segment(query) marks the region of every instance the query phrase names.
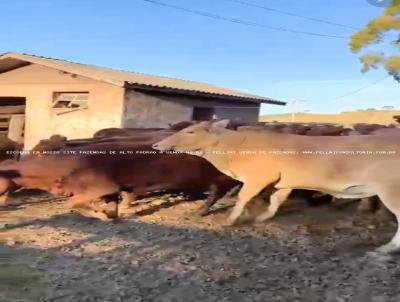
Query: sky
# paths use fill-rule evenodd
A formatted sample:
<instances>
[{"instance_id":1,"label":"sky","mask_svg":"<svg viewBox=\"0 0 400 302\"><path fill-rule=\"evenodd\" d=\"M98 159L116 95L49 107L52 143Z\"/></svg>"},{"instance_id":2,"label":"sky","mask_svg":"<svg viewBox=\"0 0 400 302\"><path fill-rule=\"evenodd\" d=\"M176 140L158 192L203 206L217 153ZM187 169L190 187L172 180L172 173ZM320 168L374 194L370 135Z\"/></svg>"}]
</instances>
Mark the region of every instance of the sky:
<instances>
[{"instance_id":1,"label":"sky","mask_svg":"<svg viewBox=\"0 0 400 302\"><path fill-rule=\"evenodd\" d=\"M20 52L133 71L210 83L249 93L285 101L302 100L295 106L282 106L263 105L261 114L287 113L291 110L329 113L386 106L393 106L400 109L400 85L391 78L382 79L387 75L382 71L373 71L362 75L358 56L349 51L347 37L374 17L380 15L384 9L372 5L365 0L240 0L296 14L329 21L349 26L344 27L302 19L248 6L229 0L156 0L168 4L206 12L222 17L256 23L264 26L249 26L206 17L140 0L0 0L0 23L1 27L0 52ZM321 37L268 29L272 27L343 37L339 38Z\"/></svg>"}]
</instances>

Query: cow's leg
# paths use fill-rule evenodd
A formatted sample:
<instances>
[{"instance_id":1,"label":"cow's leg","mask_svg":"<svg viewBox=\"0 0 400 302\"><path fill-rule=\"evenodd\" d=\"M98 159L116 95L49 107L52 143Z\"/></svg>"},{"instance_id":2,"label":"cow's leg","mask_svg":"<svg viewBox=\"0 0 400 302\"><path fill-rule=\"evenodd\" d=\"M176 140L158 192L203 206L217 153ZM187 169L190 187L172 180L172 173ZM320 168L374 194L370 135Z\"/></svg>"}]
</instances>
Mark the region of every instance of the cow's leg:
<instances>
[{"instance_id":1,"label":"cow's leg","mask_svg":"<svg viewBox=\"0 0 400 302\"><path fill-rule=\"evenodd\" d=\"M79 214L83 216L92 218L96 218L102 221L110 221L108 214L106 210L108 205L104 200L100 199L93 199L86 203L77 205L74 209L74 211L78 212Z\"/></svg>"},{"instance_id":2,"label":"cow's leg","mask_svg":"<svg viewBox=\"0 0 400 302\"><path fill-rule=\"evenodd\" d=\"M9 192L14 191L17 187L11 180L4 178L1 177L0 180L0 205L7 205L8 197Z\"/></svg>"},{"instance_id":3,"label":"cow's leg","mask_svg":"<svg viewBox=\"0 0 400 302\"><path fill-rule=\"evenodd\" d=\"M66 203L68 207L72 209L79 208L86 208L90 206L89 203L93 200L101 197L107 194L98 194L98 193L94 191L91 191L87 192L81 193L74 195L68 199Z\"/></svg>"},{"instance_id":4,"label":"cow's leg","mask_svg":"<svg viewBox=\"0 0 400 302\"><path fill-rule=\"evenodd\" d=\"M386 207L396 216L397 222L397 230L394 236L389 243L382 246L377 249L377 252L386 253L391 253L400 251L400 223L399 225L400 219L400 200L399 202L400 194L400 189L397 185L389 188L386 188L377 194Z\"/></svg>"},{"instance_id":5,"label":"cow's leg","mask_svg":"<svg viewBox=\"0 0 400 302\"><path fill-rule=\"evenodd\" d=\"M114 185L115 184L110 185L106 185L102 187L97 187L93 188L93 187L85 191L80 193L73 196L67 200L67 204L71 209L75 209L80 208L91 210L95 212L99 212L91 208L90 203L93 199L94 200L101 198L102 196L111 194L118 190L118 186Z\"/></svg>"},{"instance_id":6,"label":"cow's leg","mask_svg":"<svg viewBox=\"0 0 400 302\"><path fill-rule=\"evenodd\" d=\"M216 185L212 185L211 187L210 185L210 192L205 203L200 207L199 214L201 216L206 216L208 213L211 207L217 202L218 198L218 189Z\"/></svg>"},{"instance_id":7,"label":"cow's leg","mask_svg":"<svg viewBox=\"0 0 400 302\"><path fill-rule=\"evenodd\" d=\"M357 208L357 211L362 212L366 212L373 211L374 209L374 203L375 203L373 199L369 197L365 198L363 198L361 199Z\"/></svg>"},{"instance_id":8,"label":"cow's leg","mask_svg":"<svg viewBox=\"0 0 400 302\"><path fill-rule=\"evenodd\" d=\"M223 197L223 198L227 197L226 198L234 197L233 196L238 194L242 186L243 185L238 185L234 187L227 192Z\"/></svg>"},{"instance_id":9,"label":"cow's leg","mask_svg":"<svg viewBox=\"0 0 400 302\"><path fill-rule=\"evenodd\" d=\"M232 211L225 224L225 225L230 226L235 224L235 223L242 213L247 203L254 197L260 193L265 186L266 185L265 181L263 184L259 183L252 182L248 183L245 182L242 187L240 191L238 196L238 200L235 205Z\"/></svg>"},{"instance_id":10,"label":"cow's leg","mask_svg":"<svg viewBox=\"0 0 400 302\"><path fill-rule=\"evenodd\" d=\"M119 194L121 199L117 207L118 213L118 217L122 217L130 214L134 214L137 210L136 209L132 209L132 203L136 200L136 196L134 192L131 192L123 191Z\"/></svg>"},{"instance_id":11,"label":"cow's leg","mask_svg":"<svg viewBox=\"0 0 400 302\"><path fill-rule=\"evenodd\" d=\"M397 230L394 236L389 243L386 244L376 249L377 252L384 253L391 253L400 251L400 227L399 223L400 219L400 213L396 215L398 225L397 226Z\"/></svg>"},{"instance_id":12,"label":"cow's leg","mask_svg":"<svg viewBox=\"0 0 400 302\"><path fill-rule=\"evenodd\" d=\"M134 193L132 192L131 192L124 191L120 192L120 201L118 205L120 209L126 209L131 208L131 204L136 200L136 197Z\"/></svg>"},{"instance_id":13,"label":"cow's leg","mask_svg":"<svg viewBox=\"0 0 400 302\"><path fill-rule=\"evenodd\" d=\"M110 201L103 196L103 198L99 199L93 200L86 205L85 207L89 208L95 211L108 212L112 212L116 213L117 211L117 202L115 201Z\"/></svg>"},{"instance_id":14,"label":"cow's leg","mask_svg":"<svg viewBox=\"0 0 400 302\"><path fill-rule=\"evenodd\" d=\"M270 205L269 205L267 210L256 217L255 220L257 222L263 222L275 216L276 213L281 205L285 202L292 191L292 189L280 189L272 194L270 197Z\"/></svg>"},{"instance_id":15,"label":"cow's leg","mask_svg":"<svg viewBox=\"0 0 400 302\"><path fill-rule=\"evenodd\" d=\"M212 185L211 188L210 193L205 204L202 205L199 212L200 216L205 216L208 214L211 207L220 200L230 197L231 197L239 192L241 185L236 186L232 188L226 192L222 192L218 186L219 185Z\"/></svg>"},{"instance_id":16,"label":"cow's leg","mask_svg":"<svg viewBox=\"0 0 400 302\"><path fill-rule=\"evenodd\" d=\"M8 202L8 196L6 193L5 195L1 195L0 198L0 206L6 206Z\"/></svg>"}]
</instances>

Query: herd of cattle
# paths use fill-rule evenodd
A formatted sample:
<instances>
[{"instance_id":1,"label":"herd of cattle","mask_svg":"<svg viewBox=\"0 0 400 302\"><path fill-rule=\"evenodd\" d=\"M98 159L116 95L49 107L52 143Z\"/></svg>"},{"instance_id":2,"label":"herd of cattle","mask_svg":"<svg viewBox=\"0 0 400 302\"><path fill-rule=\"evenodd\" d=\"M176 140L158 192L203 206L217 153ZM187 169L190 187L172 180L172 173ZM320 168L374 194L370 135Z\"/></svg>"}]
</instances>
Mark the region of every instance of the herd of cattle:
<instances>
[{"instance_id":1,"label":"herd of cattle","mask_svg":"<svg viewBox=\"0 0 400 302\"><path fill-rule=\"evenodd\" d=\"M205 154L198 156L182 152L163 152L169 150L182 151L172 141L181 139L182 135L196 135L195 140L191 139L191 151L202 151L202 143L193 148L194 142L210 140L211 135L205 127L198 126L208 123L181 122L166 128L134 128L122 129L112 128L100 130L94 134L93 138L69 140L61 135L56 135L41 141L27 154L19 152L22 147L7 139L0 142L0 194L6 195L20 189L41 189L57 195L68 196L67 205L85 216L98 218L104 220L110 219L110 213L104 210L111 199L116 206L113 216L118 217L130 212L130 207L135 200L154 194L177 192L192 196L207 194L207 199L200 211L201 216L207 214L211 206L226 195L233 195L239 192L239 200L230 216L232 224L240 214L247 202L259 195L270 201L269 211L257 219L262 221L273 216L283 201L295 191L308 192L310 199L317 192L327 193L337 197L347 197L351 195L356 198L368 197L376 194L353 193L358 187L339 194L334 190L324 190L323 185L311 186L307 185L288 188L276 186L282 176L267 182L267 186L261 188L262 184L250 194L249 174L262 173L264 168L259 166L257 172L246 172L243 177L228 168L222 166ZM307 123L262 123L246 124L230 121L224 124L223 128L228 130L224 137L229 137L230 133L238 133L238 137L244 137L244 142L251 132L256 138L259 133L271 133L292 138L303 136L320 138L329 136L382 137L386 140L391 140L400 134L400 128L396 125L356 124L351 127L333 124ZM256 184L261 177L257 176L250 181ZM397 245L400 240L400 235L391 242ZM273 171L271 163L264 169ZM335 169L343 164L337 162ZM213 138L221 134L212 133ZM368 191L366 184L362 189ZM318 162L324 166L328 163Z\"/></svg>"}]
</instances>

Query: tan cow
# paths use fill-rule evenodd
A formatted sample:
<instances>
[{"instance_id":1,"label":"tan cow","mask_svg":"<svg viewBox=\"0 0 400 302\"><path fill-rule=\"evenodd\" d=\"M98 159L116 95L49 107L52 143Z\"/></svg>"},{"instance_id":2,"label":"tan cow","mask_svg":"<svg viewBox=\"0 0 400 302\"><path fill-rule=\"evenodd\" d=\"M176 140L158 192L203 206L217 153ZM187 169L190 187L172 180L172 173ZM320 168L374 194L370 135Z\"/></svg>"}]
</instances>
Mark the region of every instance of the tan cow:
<instances>
[{"instance_id":1,"label":"tan cow","mask_svg":"<svg viewBox=\"0 0 400 302\"><path fill-rule=\"evenodd\" d=\"M208 160L222 172L242 182L243 186L239 194L238 200L228 219L228 224L234 224L243 211L248 201L267 186L274 186L278 191L271 196L270 205L267 211L256 219L260 221L273 217L276 211L293 189L303 189L314 190L329 194L339 198L363 198L378 195L387 208L396 215L398 222L400 218L400 142L387 136L371 135L349 136L305 136L270 132L266 131L232 131L225 128L228 121L224 120L217 122L203 122L187 128L153 145L155 149L162 150L189 151ZM380 252L391 252L400 249L400 226L391 242L379 248ZM365 151L365 154L358 151Z\"/></svg>"}]
</instances>

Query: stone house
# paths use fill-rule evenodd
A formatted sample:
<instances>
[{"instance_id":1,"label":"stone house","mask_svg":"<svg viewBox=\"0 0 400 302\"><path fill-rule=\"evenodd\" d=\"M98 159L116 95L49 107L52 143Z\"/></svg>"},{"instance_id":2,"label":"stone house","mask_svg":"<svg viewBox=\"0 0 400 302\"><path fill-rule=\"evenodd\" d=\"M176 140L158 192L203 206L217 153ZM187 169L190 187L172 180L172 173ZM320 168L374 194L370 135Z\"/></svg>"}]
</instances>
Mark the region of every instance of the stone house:
<instances>
[{"instance_id":1,"label":"stone house","mask_svg":"<svg viewBox=\"0 0 400 302\"><path fill-rule=\"evenodd\" d=\"M7 135L12 139L24 142L25 150L33 147L40 139L47 138L53 134L61 134L71 138L80 138L89 137L99 129L115 127L166 127L171 123L186 120L207 120L213 118L239 118L243 121L257 121L261 104L285 105L286 103L264 97L260 97L208 84L117 70L24 54L8 53L0 55L0 135Z\"/></svg>"}]
</instances>

